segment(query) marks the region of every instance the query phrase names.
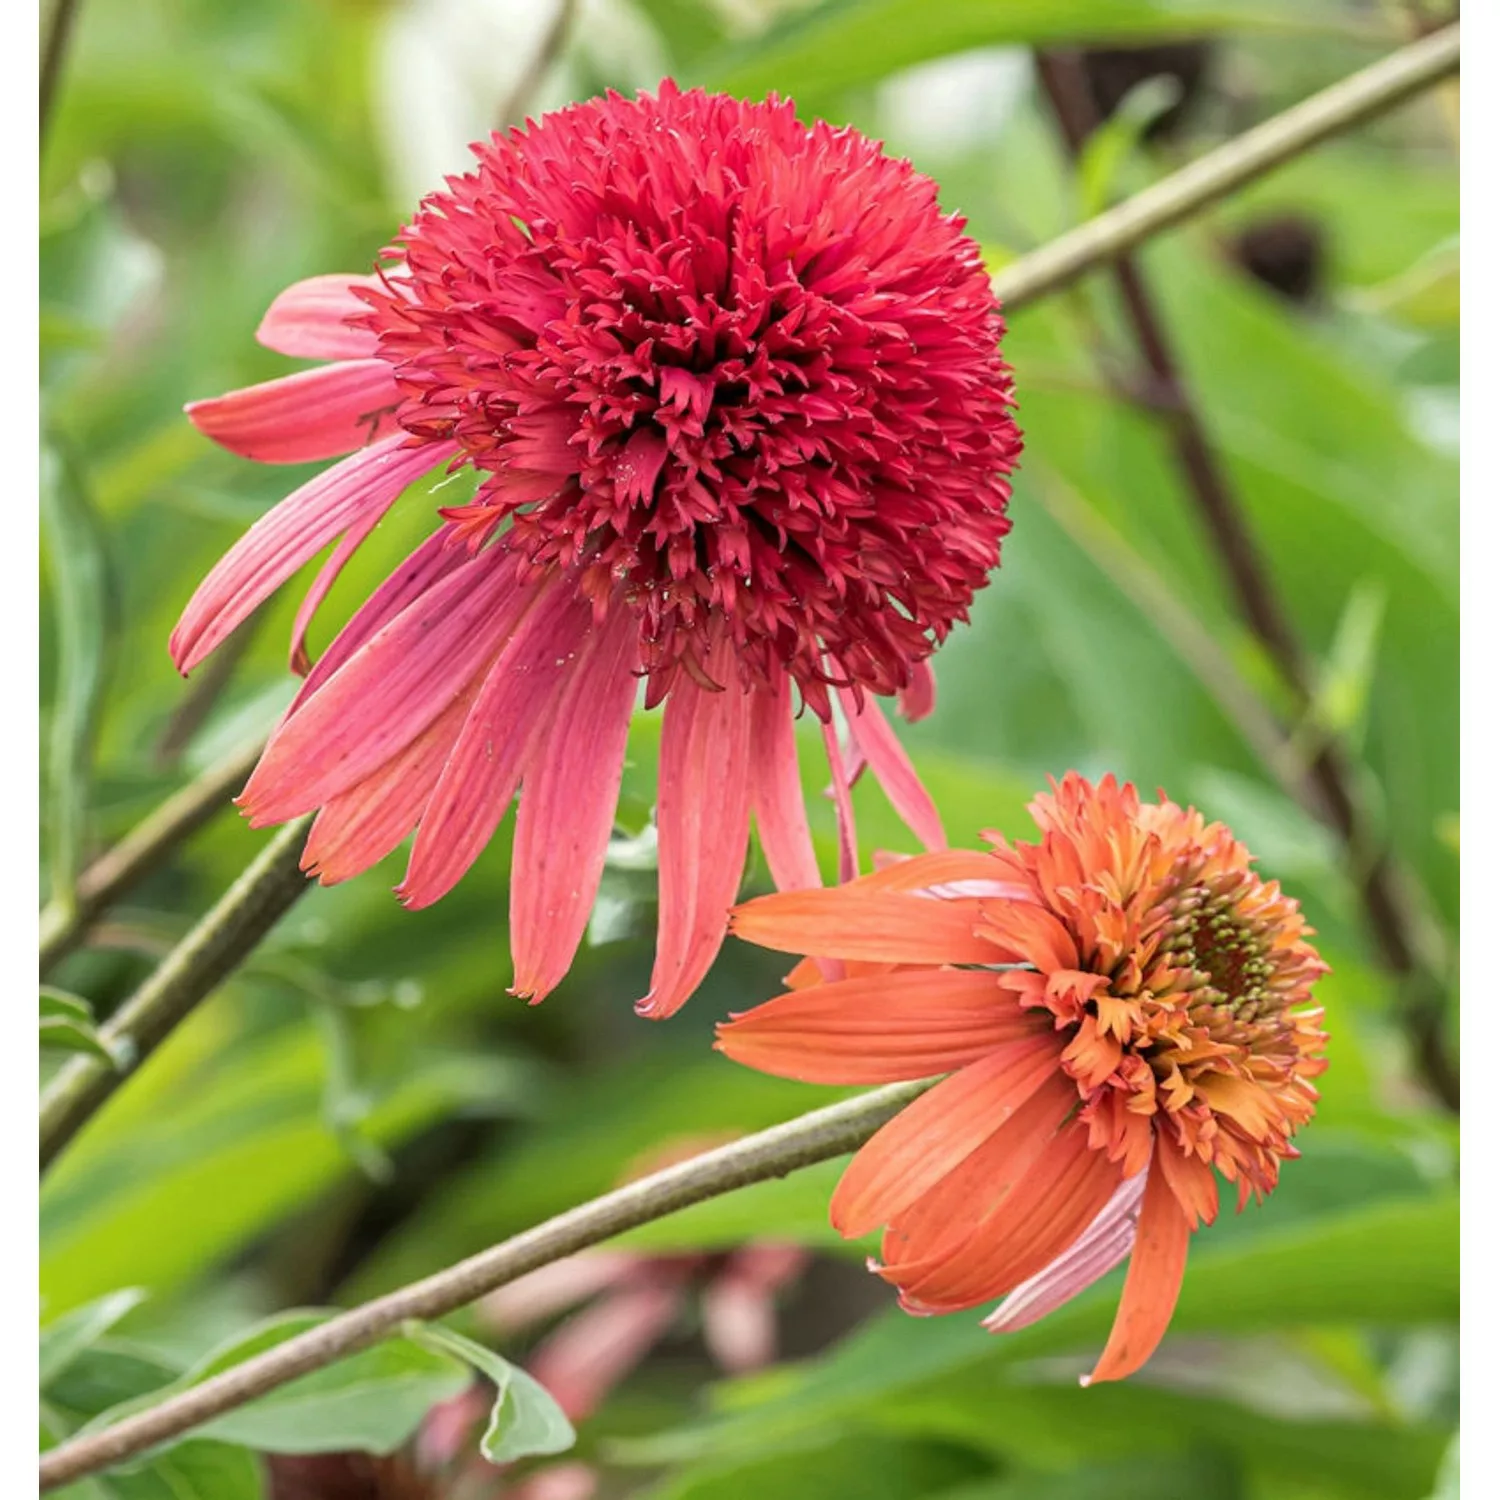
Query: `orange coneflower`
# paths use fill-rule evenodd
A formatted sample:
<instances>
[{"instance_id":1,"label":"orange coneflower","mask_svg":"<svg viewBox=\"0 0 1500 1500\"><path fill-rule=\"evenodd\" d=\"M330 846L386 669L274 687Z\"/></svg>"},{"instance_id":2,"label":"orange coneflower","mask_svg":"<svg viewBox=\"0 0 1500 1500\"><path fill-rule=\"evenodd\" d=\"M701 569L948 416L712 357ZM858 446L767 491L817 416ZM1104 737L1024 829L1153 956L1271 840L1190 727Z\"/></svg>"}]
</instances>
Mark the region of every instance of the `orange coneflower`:
<instances>
[{"instance_id":1,"label":"orange coneflower","mask_svg":"<svg viewBox=\"0 0 1500 1500\"><path fill-rule=\"evenodd\" d=\"M1004 1296L984 1326L1002 1332L1038 1319L1132 1257L1109 1343L1087 1381L1124 1378L1147 1361L1171 1321L1192 1231L1218 1209L1214 1169L1239 1187L1239 1207L1274 1188L1293 1133L1312 1116L1325 1037L1307 1000L1323 965L1295 902L1251 871L1249 853L1225 828L1173 803L1143 804L1133 786L1070 775L1031 805L1042 841L1013 845L991 833L992 851L943 851L900 861L838 888L770 895L737 908L733 930L752 943L812 957L791 975L792 991L720 1025L718 1047L735 1059L767 1072L817 1083L864 1084L953 1074L907 1107L857 1153L832 1199L832 1223L847 1238L886 1226L877 1269L914 1313L953 1312Z\"/></svg>"}]
</instances>

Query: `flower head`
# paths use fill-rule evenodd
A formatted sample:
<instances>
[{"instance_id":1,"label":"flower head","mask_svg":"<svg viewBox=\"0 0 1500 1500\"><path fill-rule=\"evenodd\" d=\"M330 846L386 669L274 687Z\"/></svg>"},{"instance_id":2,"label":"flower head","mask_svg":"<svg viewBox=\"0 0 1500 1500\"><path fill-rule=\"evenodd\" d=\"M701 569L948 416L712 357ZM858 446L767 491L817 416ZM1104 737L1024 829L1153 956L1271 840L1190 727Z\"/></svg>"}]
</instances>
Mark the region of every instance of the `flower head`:
<instances>
[{"instance_id":1,"label":"flower head","mask_svg":"<svg viewBox=\"0 0 1500 1500\"><path fill-rule=\"evenodd\" d=\"M655 97L595 99L476 147L477 167L425 201L374 277L323 276L288 289L271 307L258 336L274 349L330 363L187 408L201 430L238 454L274 463L350 455L268 513L204 581L171 640L178 667L189 671L299 566L337 539L297 618L292 663L307 670L306 628L338 572L406 487L445 464L480 476L472 501L437 509L437 530L365 604L312 670L241 801L257 825L320 808L307 863L326 881L364 870L418 830L402 898L419 907L450 890L492 834L521 785L511 932L518 992L539 997L559 981L580 939L604 859L637 680L665 708L660 793L662 924L647 1014L670 1014L716 953L754 815L779 886L816 885L792 747L793 688L826 726L839 699L854 746L830 745L836 785L866 760L922 840L941 844L939 820L870 694L893 695L914 715L931 702L930 656L996 566L1019 445L1000 320L976 246L937 204L935 184L854 131L799 123L787 102L749 103L663 84Z\"/></svg>"},{"instance_id":2,"label":"flower head","mask_svg":"<svg viewBox=\"0 0 1500 1500\"><path fill-rule=\"evenodd\" d=\"M776 1075L847 1085L951 1074L884 1126L855 1157L832 1199L833 1224L850 1238L886 1225L878 1269L913 1313L950 1312L1005 1297L985 1326L1000 1332L1034 1321L1132 1257L1113 1333L1090 1379L1121 1379L1149 1358L1172 1317L1192 1231L1217 1213L1216 1172L1239 1187L1239 1206L1272 1190L1296 1129L1312 1117L1324 1038L1309 1000L1312 984L1324 971L1296 903L1253 872L1249 854L1223 826L1168 801L1143 805L1134 788L1107 777L1096 786L1073 773L1031 805L1042 840L1011 845L995 834L991 851L946 851L903 860L839 888L768 896L737 909L733 930L767 947L811 955L793 974L793 990L720 1026L718 1047L733 1058ZM824 977L830 961L842 964L841 978Z\"/></svg>"}]
</instances>

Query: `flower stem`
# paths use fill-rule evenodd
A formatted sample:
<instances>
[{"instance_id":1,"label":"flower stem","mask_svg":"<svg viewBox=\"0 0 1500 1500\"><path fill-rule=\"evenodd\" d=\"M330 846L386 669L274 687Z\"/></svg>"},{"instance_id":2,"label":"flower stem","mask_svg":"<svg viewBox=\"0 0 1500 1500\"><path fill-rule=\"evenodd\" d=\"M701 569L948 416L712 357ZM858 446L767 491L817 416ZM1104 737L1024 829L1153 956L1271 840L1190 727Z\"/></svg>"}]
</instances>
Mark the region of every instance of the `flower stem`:
<instances>
[{"instance_id":1,"label":"flower stem","mask_svg":"<svg viewBox=\"0 0 1500 1500\"><path fill-rule=\"evenodd\" d=\"M187 786L174 793L115 845L81 872L72 909L54 901L42 910L39 957L43 975L78 945L96 917L162 864L178 846L217 813L250 774L264 745L260 740L231 752Z\"/></svg>"},{"instance_id":2,"label":"flower stem","mask_svg":"<svg viewBox=\"0 0 1500 1500\"><path fill-rule=\"evenodd\" d=\"M44 1170L123 1081L250 952L309 886L298 862L310 819L302 818L280 830L219 901L175 947L128 1001L99 1030L99 1039L116 1058L116 1067L81 1053L69 1059L43 1091L39 1116L40 1162Z\"/></svg>"},{"instance_id":3,"label":"flower stem","mask_svg":"<svg viewBox=\"0 0 1500 1500\"><path fill-rule=\"evenodd\" d=\"M997 296L1010 309L1057 290L1191 216L1329 138L1393 108L1459 70L1459 24L1454 24L1408 45L1235 138L1160 181L997 272L992 281Z\"/></svg>"},{"instance_id":4,"label":"flower stem","mask_svg":"<svg viewBox=\"0 0 1500 1500\"><path fill-rule=\"evenodd\" d=\"M929 1080L887 1086L802 1116L665 1169L570 1210L440 1272L364 1304L104 1430L66 1442L41 1456L40 1485L45 1491L126 1460L299 1377L373 1344L408 1320L438 1318L531 1271L691 1205L853 1151L904 1106L930 1086Z\"/></svg>"}]
</instances>

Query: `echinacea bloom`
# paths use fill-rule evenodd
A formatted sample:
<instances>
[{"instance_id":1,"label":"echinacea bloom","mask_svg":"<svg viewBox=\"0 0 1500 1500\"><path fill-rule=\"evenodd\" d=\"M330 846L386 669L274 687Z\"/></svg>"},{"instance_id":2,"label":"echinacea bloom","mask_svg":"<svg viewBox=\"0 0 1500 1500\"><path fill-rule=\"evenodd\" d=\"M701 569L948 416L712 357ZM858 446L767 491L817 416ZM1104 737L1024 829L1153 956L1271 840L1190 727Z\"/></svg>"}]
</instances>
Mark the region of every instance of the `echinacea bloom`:
<instances>
[{"instance_id":1,"label":"echinacea bloom","mask_svg":"<svg viewBox=\"0 0 1500 1500\"><path fill-rule=\"evenodd\" d=\"M1312 1118L1325 1038L1309 996L1325 969L1295 902L1252 872L1249 853L1224 827L1165 799L1151 805L1108 776L1095 786L1072 772L1031 807L1042 841L1012 844L990 833L991 851L947 851L905 859L837 888L765 896L737 908L732 930L761 946L810 956L790 976L791 991L719 1026L719 1047L733 1059L778 1076L847 1086L950 1075L906 1107L858 1151L831 1201L833 1226L849 1238L886 1226L877 1269L912 1313L954 1312L1004 1297L984 1327L1007 1332L1040 1318L1131 1258L1113 1330L1089 1381L1119 1379L1140 1368L1158 1345L1176 1304L1191 1232L1218 1210L1215 1171L1238 1186L1240 1207L1274 1188L1294 1131ZM844 960L842 976L828 979L812 958Z\"/></svg>"},{"instance_id":2,"label":"echinacea bloom","mask_svg":"<svg viewBox=\"0 0 1500 1500\"><path fill-rule=\"evenodd\" d=\"M581 103L476 147L477 168L426 199L374 276L318 276L279 295L257 334L272 349L329 363L188 407L198 429L239 455L271 463L345 457L272 509L215 567L188 605L170 643L178 668L188 672L296 570L336 541L295 622L292 665L307 671L307 625L340 570L406 488L437 472L472 468L479 484L467 504L436 503L435 531L362 606L312 669L239 801L256 827L317 810L304 865L326 883L366 870L416 831L400 897L419 908L445 895L485 847L520 788L510 900L515 993L540 998L561 980L583 934L606 854L636 691L664 708L657 804L661 899L656 962L643 1014L671 1015L703 976L719 948L754 822L780 889L819 885L797 774L793 727L798 698L824 723L849 866L848 778L866 763L926 848L945 843L936 811L873 697L894 695L910 717L932 706L930 657L997 563L1019 440L999 315L976 245L938 205L935 184L851 129L799 124L791 105L680 91L667 81L656 94ZM849 746L838 745L834 703L849 724Z\"/></svg>"}]
</instances>

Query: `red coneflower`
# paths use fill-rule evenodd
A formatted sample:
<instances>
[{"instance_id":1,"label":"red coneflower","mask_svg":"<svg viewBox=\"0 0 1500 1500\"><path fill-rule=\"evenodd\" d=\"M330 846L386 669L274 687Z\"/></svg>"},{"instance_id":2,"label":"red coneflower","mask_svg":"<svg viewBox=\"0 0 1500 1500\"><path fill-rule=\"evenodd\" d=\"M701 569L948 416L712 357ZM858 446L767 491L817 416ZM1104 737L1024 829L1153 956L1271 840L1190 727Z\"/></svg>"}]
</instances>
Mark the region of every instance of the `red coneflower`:
<instances>
[{"instance_id":1,"label":"red coneflower","mask_svg":"<svg viewBox=\"0 0 1500 1500\"><path fill-rule=\"evenodd\" d=\"M240 800L257 827L319 808L304 861L326 883L363 871L417 831L400 896L413 908L436 901L463 876L521 788L510 914L516 993L540 998L561 980L585 928L609 838L638 678L648 707L665 701L658 797L661 905L656 964L643 1013L667 1016L688 996L717 953L755 817L776 884L785 889L819 884L795 769L793 688L826 726L836 785L865 760L926 847L943 844L940 820L871 694L895 695L912 716L931 706L930 656L997 563L1019 442L999 318L976 244L938 206L934 184L853 130L798 123L791 105L680 91L668 81L657 94L582 103L476 148L478 168L426 199L375 277L315 277L278 296L257 335L274 350L333 362L187 408L199 429L239 455L275 463L349 456L279 504L218 564L192 599L171 641L176 664L187 672L312 555L339 540L296 620L292 662L304 671L306 626L336 575L406 486L439 467L472 466L483 478L471 503L437 510L442 524L360 609L312 670ZM851 750L839 751L830 720L835 697L850 725Z\"/></svg>"},{"instance_id":2,"label":"red coneflower","mask_svg":"<svg viewBox=\"0 0 1500 1500\"><path fill-rule=\"evenodd\" d=\"M1005 1296L984 1326L1003 1332L1041 1317L1132 1257L1110 1340L1089 1380L1121 1379L1145 1363L1167 1328L1177 1298L1191 1232L1216 1214L1215 1170L1239 1186L1239 1207L1274 1188L1294 1131L1312 1117L1325 1037L1307 1000L1323 965L1295 902L1250 871L1250 855L1223 826L1165 800L1143 805L1133 786L1106 777L1097 787L1073 773L1031 805L1042 842L1012 845L991 833L992 851L946 851L903 860L838 888L767 896L736 909L732 931L773 949L845 961L845 976L830 982L810 959L793 972L790 992L720 1025L718 1047L740 1062L780 1076L847 1086L952 1074L889 1121L855 1156L832 1198L832 1223L849 1238L886 1225L878 1270L912 1313L952 1312Z\"/></svg>"}]
</instances>

